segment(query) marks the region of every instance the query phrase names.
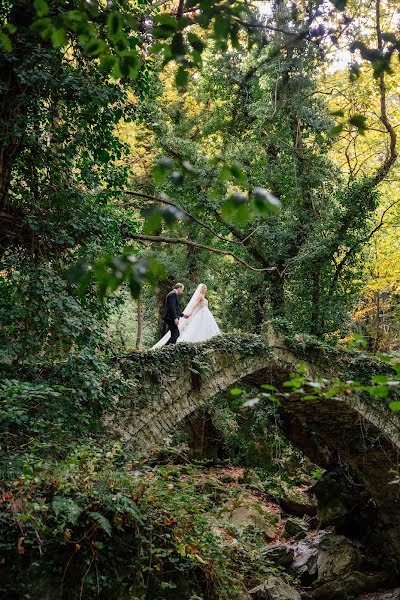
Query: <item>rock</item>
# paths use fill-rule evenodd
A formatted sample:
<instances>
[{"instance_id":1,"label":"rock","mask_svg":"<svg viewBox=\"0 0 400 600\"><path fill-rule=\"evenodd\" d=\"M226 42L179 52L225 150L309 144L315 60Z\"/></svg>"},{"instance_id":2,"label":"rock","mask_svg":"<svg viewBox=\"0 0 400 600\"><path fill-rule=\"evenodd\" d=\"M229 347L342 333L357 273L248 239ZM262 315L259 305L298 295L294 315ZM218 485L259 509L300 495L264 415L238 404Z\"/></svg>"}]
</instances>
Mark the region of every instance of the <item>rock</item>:
<instances>
[{"instance_id":1,"label":"rock","mask_svg":"<svg viewBox=\"0 0 400 600\"><path fill-rule=\"evenodd\" d=\"M262 556L273 563L279 566L286 567L290 566L292 564L294 557L294 549L290 545L282 543L278 543L267 546L261 550Z\"/></svg>"},{"instance_id":2,"label":"rock","mask_svg":"<svg viewBox=\"0 0 400 600\"><path fill-rule=\"evenodd\" d=\"M360 594L367 592L371 592L375 590L382 584L379 578L355 571L351 571L319 586L313 593L312 596L315 600L355 600L359 598Z\"/></svg>"},{"instance_id":3,"label":"rock","mask_svg":"<svg viewBox=\"0 0 400 600\"><path fill-rule=\"evenodd\" d=\"M327 534L323 536L318 546L318 557L317 562L318 578L318 582L322 582L329 581L345 574L351 571L357 571L362 562L362 556L358 547L350 540L340 535Z\"/></svg>"},{"instance_id":4,"label":"rock","mask_svg":"<svg viewBox=\"0 0 400 600\"><path fill-rule=\"evenodd\" d=\"M279 494L278 498L278 502L287 512L301 517L305 515L314 516L317 512L317 503L316 499L312 493L308 493L300 488L285 488L282 493Z\"/></svg>"},{"instance_id":5,"label":"rock","mask_svg":"<svg viewBox=\"0 0 400 600\"><path fill-rule=\"evenodd\" d=\"M362 560L362 556L358 547L352 542L343 536L334 534L326 531L322 531L313 538L308 538L300 541L293 545L295 553L295 559L291 565L290 572L299 577L302 583L309 585L313 582L320 584L327 582L351 571L356 571L360 567Z\"/></svg>"},{"instance_id":6,"label":"rock","mask_svg":"<svg viewBox=\"0 0 400 600\"><path fill-rule=\"evenodd\" d=\"M272 540L275 538L276 528L276 523L278 519L277 515L272 515L265 512L260 512L253 506L243 506L232 511L229 517L229 523L235 527L239 532L243 532L249 528L262 532L266 539Z\"/></svg>"},{"instance_id":7,"label":"rock","mask_svg":"<svg viewBox=\"0 0 400 600\"><path fill-rule=\"evenodd\" d=\"M308 585L318 577L317 561L318 557L318 546L315 542L315 539L309 539L301 541L294 545L295 559L292 564L290 570L291 573L300 579L303 584Z\"/></svg>"},{"instance_id":8,"label":"rock","mask_svg":"<svg viewBox=\"0 0 400 600\"><path fill-rule=\"evenodd\" d=\"M380 594L376 596L376 600L400 600L400 588L396 588L396 589Z\"/></svg>"},{"instance_id":9,"label":"rock","mask_svg":"<svg viewBox=\"0 0 400 600\"><path fill-rule=\"evenodd\" d=\"M313 491L317 499L318 505L317 515L321 527L326 527L331 525L340 526L344 526L349 518L350 515L360 502L360 496L359 487L351 484L341 471L337 470L333 470L329 472L325 472L314 486Z\"/></svg>"},{"instance_id":10,"label":"rock","mask_svg":"<svg viewBox=\"0 0 400 600\"><path fill-rule=\"evenodd\" d=\"M265 582L249 591L250 596L252 600L301 600L301 596L297 590L290 586L279 577L271 576Z\"/></svg>"},{"instance_id":11,"label":"rock","mask_svg":"<svg viewBox=\"0 0 400 600\"><path fill-rule=\"evenodd\" d=\"M289 518L284 526L283 535L286 538L294 538L298 540L305 538L307 535L308 530L308 526L305 522L298 518L294 517L295 518Z\"/></svg>"}]
</instances>

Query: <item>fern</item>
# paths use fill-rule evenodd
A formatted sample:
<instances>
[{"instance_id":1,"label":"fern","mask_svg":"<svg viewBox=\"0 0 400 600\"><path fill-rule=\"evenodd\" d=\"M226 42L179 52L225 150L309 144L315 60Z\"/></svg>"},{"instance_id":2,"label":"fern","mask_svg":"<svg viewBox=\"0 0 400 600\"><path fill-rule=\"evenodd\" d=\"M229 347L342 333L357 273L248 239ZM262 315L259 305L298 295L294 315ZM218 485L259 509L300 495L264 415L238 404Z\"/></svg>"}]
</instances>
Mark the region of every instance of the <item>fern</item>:
<instances>
[{"instance_id":1,"label":"fern","mask_svg":"<svg viewBox=\"0 0 400 600\"><path fill-rule=\"evenodd\" d=\"M143 525L144 524L143 517L137 505L133 500L126 496L119 494L115 495L117 496L113 496L114 505L117 505L119 512L124 512L129 514L138 522Z\"/></svg>"},{"instance_id":2,"label":"fern","mask_svg":"<svg viewBox=\"0 0 400 600\"><path fill-rule=\"evenodd\" d=\"M88 512L89 516L99 525L101 529L111 537L112 533L112 527L110 521L100 513L98 512Z\"/></svg>"},{"instance_id":3,"label":"fern","mask_svg":"<svg viewBox=\"0 0 400 600\"><path fill-rule=\"evenodd\" d=\"M52 502L52 507L55 513L56 517L62 517L68 523L75 525L77 522L79 517L82 512L82 509L73 499L62 496L54 496Z\"/></svg>"}]
</instances>

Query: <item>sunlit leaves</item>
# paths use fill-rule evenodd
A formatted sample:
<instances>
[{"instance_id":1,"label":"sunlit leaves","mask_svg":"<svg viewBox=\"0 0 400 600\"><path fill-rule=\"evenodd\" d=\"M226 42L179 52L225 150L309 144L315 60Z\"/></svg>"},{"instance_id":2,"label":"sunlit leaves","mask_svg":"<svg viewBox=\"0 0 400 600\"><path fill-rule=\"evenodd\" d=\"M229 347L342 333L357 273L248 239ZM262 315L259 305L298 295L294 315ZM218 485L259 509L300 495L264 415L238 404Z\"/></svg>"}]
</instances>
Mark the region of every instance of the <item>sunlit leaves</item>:
<instances>
[{"instance_id":1,"label":"sunlit leaves","mask_svg":"<svg viewBox=\"0 0 400 600\"><path fill-rule=\"evenodd\" d=\"M12 44L10 36L16 32L16 28L13 24L5 22L0 27L0 49L1 47L7 52L12 52Z\"/></svg>"},{"instance_id":2,"label":"sunlit leaves","mask_svg":"<svg viewBox=\"0 0 400 600\"><path fill-rule=\"evenodd\" d=\"M244 392L244 390L240 388L231 388L230 390L230 394L234 396L238 396L243 394Z\"/></svg>"}]
</instances>

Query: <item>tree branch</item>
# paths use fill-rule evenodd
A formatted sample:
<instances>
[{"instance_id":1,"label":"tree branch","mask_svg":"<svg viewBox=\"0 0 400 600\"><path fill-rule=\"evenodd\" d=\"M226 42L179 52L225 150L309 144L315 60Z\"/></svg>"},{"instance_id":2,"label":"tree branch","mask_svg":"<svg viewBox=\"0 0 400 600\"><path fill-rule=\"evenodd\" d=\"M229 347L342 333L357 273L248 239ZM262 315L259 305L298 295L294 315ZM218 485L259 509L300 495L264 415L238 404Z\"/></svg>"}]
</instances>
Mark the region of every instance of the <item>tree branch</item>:
<instances>
[{"instance_id":1,"label":"tree branch","mask_svg":"<svg viewBox=\"0 0 400 600\"><path fill-rule=\"evenodd\" d=\"M238 263L255 272L277 271L279 273L277 267L256 268L234 254L230 251L214 248L210 246L182 238L175 238L163 236L155 236L140 234L134 234L130 236L132 239L160 243L177 244L181 244L206 250L210 252L232 257Z\"/></svg>"},{"instance_id":2,"label":"tree branch","mask_svg":"<svg viewBox=\"0 0 400 600\"><path fill-rule=\"evenodd\" d=\"M366 237L358 241L356 244L349 248L343 257L336 266L336 270L335 275L332 281L329 292L331 294L339 278L345 264L350 256L358 249L360 245L365 243L369 241L377 231L381 229L384 224L384 218L388 211L396 205L400 203L400 199L390 204L383 212L381 216L380 222L376 225Z\"/></svg>"},{"instance_id":3,"label":"tree branch","mask_svg":"<svg viewBox=\"0 0 400 600\"><path fill-rule=\"evenodd\" d=\"M396 146L397 144L397 137L393 127L389 120L387 115L386 96L386 90L385 75L383 71L379 76L380 106L380 119L389 135L390 142L388 151L384 162L378 170L373 178L373 185L378 185L385 177L398 157ZM376 0L376 29L378 50L383 54L383 41L381 29L380 0Z\"/></svg>"},{"instance_id":4,"label":"tree branch","mask_svg":"<svg viewBox=\"0 0 400 600\"><path fill-rule=\"evenodd\" d=\"M181 211L191 220L195 222L202 227L210 232L214 236L225 242L232 244L241 244L242 242L226 238L218 233L210 226L205 223L199 219L194 215L181 207L175 203L168 199L154 196L148 194L124 190L123 193L140 198L153 201L157 203L166 205L171 206Z\"/></svg>"}]
</instances>

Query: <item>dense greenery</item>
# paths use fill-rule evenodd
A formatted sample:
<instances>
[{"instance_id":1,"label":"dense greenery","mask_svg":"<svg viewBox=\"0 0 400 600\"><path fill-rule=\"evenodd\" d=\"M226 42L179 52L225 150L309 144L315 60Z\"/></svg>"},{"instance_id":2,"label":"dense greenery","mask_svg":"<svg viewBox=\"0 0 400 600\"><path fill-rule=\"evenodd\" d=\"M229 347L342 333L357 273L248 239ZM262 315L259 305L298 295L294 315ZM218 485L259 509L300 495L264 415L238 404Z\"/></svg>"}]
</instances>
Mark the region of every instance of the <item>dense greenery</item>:
<instances>
[{"instance_id":1,"label":"dense greenery","mask_svg":"<svg viewBox=\"0 0 400 600\"><path fill-rule=\"evenodd\" d=\"M104 439L103 411L132 391L132 378L120 369L120 358L135 349L147 349L162 334L161 311L166 293L177 280L185 282L187 299L200 281L208 283L210 307L224 331L238 333L238 344L252 344L239 335L259 332L272 317L308 354L313 343L326 349L326 361L335 361L349 341L365 339L364 350L394 352L399 348L398 210L396 127L400 118L396 101L399 41L391 16L399 17L396 3L321 2L157 1L148 0L107 2L9 0L0 7L0 353L1 593L11 598L29 597L32 589L50 586L55 597L108 597L118 589L118 598L179 598L238 598L275 568L254 558L261 539L233 547L223 544L213 525L225 527L224 505L242 492L204 484L201 465L191 463L185 445L187 432L180 431L163 465L162 453L144 466ZM248 468L263 492L279 486L283 477L292 486L297 455L280 434L277 402L244 410L240 388L235 396L223 394L206 409L220 436L223 460ZM385 401L397 377L376 375L372 368L363 379L363 390ZM293 377L297 394L315 382L325 395L351 390L348 384L315 381L302 373ZM341 47L354 52L348 63L332 68ZM142 363L142 353L131 355L132 370ZM303 458L305 473L319 472ZM16 574L21 577L18 590L13 586Z\"/></svg>"}]
</instances>

